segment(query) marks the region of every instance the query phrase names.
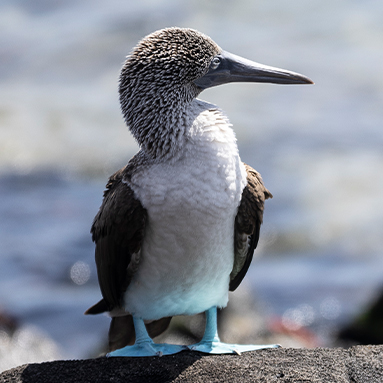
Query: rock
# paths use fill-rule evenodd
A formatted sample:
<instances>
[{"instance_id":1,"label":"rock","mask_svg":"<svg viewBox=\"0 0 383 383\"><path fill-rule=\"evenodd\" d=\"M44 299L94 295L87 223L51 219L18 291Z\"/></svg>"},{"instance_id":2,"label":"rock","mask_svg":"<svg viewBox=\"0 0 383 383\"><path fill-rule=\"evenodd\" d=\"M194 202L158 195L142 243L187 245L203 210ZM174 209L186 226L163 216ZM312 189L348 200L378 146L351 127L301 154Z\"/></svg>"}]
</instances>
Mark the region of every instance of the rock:
<instances>
[{"instance_id":1,"label":"rock","mask_svg":"<svg viewBox=\"0 0 383 383\"><path fill-rule=\"evenodd\" d=\"M118 383L127 382L143 383L158 382L234 382L291 383L295 382L330 383L334 382L339 383L374 383L383 382L383 346L356 346L349 349L336 348L296 349L291 348L283 349L270 349L236 355L207 355L195 352L187 351L170 356L143 358L103 358L84 360L46 362L41 364L28 364L3 372L0 376L0 383L16 383L79 382L83 383L108 382Z\"/></svg>"}]
</instances>

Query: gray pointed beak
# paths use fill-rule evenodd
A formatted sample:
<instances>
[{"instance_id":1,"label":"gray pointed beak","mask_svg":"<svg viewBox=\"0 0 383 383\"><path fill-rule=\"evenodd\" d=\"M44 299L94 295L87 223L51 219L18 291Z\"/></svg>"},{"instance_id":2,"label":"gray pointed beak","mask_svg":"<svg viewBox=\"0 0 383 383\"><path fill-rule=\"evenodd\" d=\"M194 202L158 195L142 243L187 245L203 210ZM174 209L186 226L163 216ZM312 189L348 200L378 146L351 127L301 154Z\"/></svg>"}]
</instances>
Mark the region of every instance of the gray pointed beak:
<instances>
[{"instance_id":1,"label":"gray pointed beak","mask_svg":"<svg viewBox=\"0 0 383 383\"><path fill-rule=\"evenodd\" d=\"M222 50L212 61L208 72L202 77L193 82L203 90L204 89L232 82L257 82L281 84L313 84L312 80L305 76L294 72L257 63Z\"/></svg>"}]
</instances>

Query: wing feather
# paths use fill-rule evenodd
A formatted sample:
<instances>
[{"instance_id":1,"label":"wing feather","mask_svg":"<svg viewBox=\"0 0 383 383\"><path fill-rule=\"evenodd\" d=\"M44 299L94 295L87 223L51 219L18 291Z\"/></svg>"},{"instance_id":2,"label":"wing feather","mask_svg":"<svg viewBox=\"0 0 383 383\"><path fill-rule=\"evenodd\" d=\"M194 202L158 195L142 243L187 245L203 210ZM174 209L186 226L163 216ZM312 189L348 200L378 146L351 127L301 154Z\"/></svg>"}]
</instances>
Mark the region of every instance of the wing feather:
<instances>
[{"instance_id":1,"label":"wing feather","mask_svg":"<svg viewBox=\"0 0 383 383\"><path fill-rule=\"evenodd\" d=\"M243 191L240 205L235 219L234 236L234 249L235 255L233 269L230 276L230 281L229 290L234 291L242 281L247 272L253 257L254 251L258 243L261 223L263 219L264 201L269 198L272 198L272 194L265 188L260 174L248 165L244 164L247 172L247 184Z\"/></svg>"},{"instance_id":2,"label":"wing feather","mask_svg":"<svg viewBox=\"0 0 383 383\"><path fill-rule=\"evenodd\" d=\"M106 306L109 311L123 306L123 297L132 277L139 266L141 245L144 235L147 218L147 211L143 207L138 199L134 198L134 192L124 181L127 172L128 165L110 177L102 204L94 220L91 230L93 240L96 244L95 256L100 287L104 301L104 305L96 304L100 307Z\"/></svg>"}]
</instances>

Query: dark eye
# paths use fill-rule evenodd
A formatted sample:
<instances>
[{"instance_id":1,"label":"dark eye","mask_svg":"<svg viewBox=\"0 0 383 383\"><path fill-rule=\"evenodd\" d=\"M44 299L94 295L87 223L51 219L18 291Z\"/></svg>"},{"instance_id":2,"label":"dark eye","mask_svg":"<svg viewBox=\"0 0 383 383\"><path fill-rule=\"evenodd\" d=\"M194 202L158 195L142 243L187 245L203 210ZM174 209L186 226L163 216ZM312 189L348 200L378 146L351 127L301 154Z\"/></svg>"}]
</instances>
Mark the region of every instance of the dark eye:
<instances>
[{"instance_id":1,"label":"dark eye","mask_svg":"<svg viewBox=\"0 0 383 383\"><path fill-rule=\"evenodd\" d=\"M216 56L217 57L214 57L212 61L210 66L212 70L213 69L216 69L219 65L221 62L221 61L220 57Z\"/></svg>"}]
</instances>

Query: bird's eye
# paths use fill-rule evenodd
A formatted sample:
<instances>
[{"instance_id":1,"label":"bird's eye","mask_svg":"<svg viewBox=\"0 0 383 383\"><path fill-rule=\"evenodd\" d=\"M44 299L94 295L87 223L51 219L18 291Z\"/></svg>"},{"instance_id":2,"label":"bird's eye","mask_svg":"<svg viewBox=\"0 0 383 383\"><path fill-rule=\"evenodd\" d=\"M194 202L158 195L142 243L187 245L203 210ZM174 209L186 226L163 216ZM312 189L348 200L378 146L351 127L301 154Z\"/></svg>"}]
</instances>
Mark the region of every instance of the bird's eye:
<instances>
[{"instance_id":1,"label":"bird's eye","mask_svg":"<svg viewBox=\"0 0 383 383\"><path fill-rule=\"evenodd\" d=\"M212 61L210 66L212 70L213 69L216 69L219 65L221 63L221 59L220 58L216 56L217 57L214 57Z\"/></svg>"}]
</instances>

